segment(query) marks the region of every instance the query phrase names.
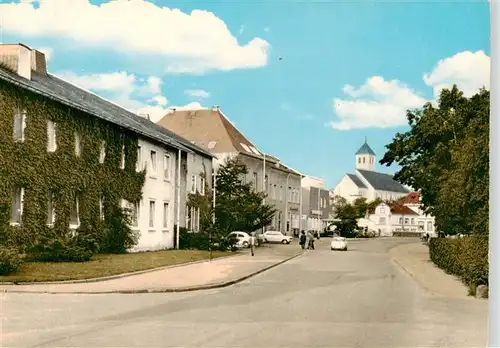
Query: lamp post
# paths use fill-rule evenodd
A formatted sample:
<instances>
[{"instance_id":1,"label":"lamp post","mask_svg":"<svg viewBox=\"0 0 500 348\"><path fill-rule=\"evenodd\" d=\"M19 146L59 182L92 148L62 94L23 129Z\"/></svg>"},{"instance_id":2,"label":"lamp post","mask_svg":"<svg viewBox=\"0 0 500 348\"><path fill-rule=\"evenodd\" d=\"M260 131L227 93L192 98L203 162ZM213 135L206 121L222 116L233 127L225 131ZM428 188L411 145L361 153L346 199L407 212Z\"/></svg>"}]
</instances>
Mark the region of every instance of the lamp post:
<instances>
[{"instance_id":1,"label":"lamp post","mask_svg":"<svg viewBox=\"0 0 500 348\"><path fill-rule=\"evenodd\" d=\"M217 183L216 176L216 172L215 168L212 169L213 183L213 187L212 192L213 190L212 205L212 226L213 227L209 229L209 259L211 262L212 258L212 229L215 225L216 217L215 213L216 197L216 181Z\"/></svg>"}]
</instances>

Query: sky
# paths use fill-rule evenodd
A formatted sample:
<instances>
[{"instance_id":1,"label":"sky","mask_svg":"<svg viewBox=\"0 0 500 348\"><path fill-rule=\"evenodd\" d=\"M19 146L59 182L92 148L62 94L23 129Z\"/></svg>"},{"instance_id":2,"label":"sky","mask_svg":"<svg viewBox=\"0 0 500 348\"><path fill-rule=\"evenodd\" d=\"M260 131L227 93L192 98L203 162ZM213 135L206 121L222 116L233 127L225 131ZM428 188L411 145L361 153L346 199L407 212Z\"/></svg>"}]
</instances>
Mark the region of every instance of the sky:
<instances>
[{"instance_id":1,"label":"sky","mask_svg":"<svg viewBox=\"0 0 500 348\"><path fill-rule=\"evenodd\" d=\"M278 157L286 164L305 174L323 178L328 188L334 187L345 173L354 173L355 153L366 139L380 160L395 134L407 130L406 109L421 108L428 101L433 102L441 89L457 84L468 97L490 84L490 22L488 1L310 1L248 1L70 0L14 1L0 0L1 38L3 43L21 42L46 53L49 72L90 90L139 114L148 114L155 122L165 115L170 107L191 108L219 106L225 115L262 151ZM377 171L393 173L399 168L377 165Z\"/></svg>"}]
</instances>

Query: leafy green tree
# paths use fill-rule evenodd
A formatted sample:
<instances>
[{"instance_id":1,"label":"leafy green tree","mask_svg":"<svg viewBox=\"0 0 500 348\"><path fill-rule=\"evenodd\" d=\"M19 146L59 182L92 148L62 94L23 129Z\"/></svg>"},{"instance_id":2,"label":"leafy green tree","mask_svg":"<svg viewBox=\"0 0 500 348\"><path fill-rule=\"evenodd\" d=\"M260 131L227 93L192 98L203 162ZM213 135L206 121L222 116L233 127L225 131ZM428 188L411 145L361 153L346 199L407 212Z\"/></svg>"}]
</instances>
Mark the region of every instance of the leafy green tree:
<instances>
[{"instance_id":1,"label":"leafy green tree","mask_svg":"<svg viewBox=\"0 0 500 348\"><path fill-rule=\"evenodd\" d=\"M436 108L430 103L425 104L421 110L408 110L407 117L410 128L406 133L397 133L391 143L386 146L387 150L380 163L389 166L395 163L402 168L395 174L395 179L421 192L422 204L426 212L432 214L436 220L436 227L447 234L468 233L488 233L489 165L489 92L483 88L471 98L467 98L454 85L451 90L446 89L442 91Z\"/></svg>"},{"instance_id":2,"label":"leafy green tree","mask_svg":"<svg viewBox=\"0 0 500 348\"><path fill-rule=\"evenodd\" d=\"M233 231L237 231L252 232L270 224L276 211L272 206L264 203L265 194L260 192L256 192L249 183L243 183L240 178L248 173L247 167L237 159L228 159L225 164L219 167L216 178L216 183L215 228L219 231L226 233Z\"/></svg>"}]
</instances>

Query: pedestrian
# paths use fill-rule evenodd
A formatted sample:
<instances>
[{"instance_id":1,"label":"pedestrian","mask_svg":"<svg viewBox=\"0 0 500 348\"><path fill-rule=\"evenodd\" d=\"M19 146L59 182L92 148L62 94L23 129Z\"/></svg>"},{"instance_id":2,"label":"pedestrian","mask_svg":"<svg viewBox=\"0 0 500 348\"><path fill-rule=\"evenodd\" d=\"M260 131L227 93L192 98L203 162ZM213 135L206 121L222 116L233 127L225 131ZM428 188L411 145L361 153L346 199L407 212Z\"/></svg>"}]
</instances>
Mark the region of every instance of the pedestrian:
<instances>
[{"instance_id":1,"label":"pedestrian","mask_svg":"<svg viewBox=\"0 0 500 348\"><path fill-rule=\"evenodd\" d=\"M253 234L250 237L250 241L249 239L251 251L251 255L254 256L254 252L255 238Z\"/></svg>"},{"instance_id":2,"label":"pedestrian","mask_svg":"<svg viewBox=\"0 0 500 348\"><path fill-rule=\"evenodd\" d=\"M307 249L311 249L314 250L314 238L313 233L309 230L307 233L308 246Z\"/></svg>"},{"instance_id":3,"label":"pedestrian","mask_svg":"<svg viewBox=\"0 0 500 348\"><path fill-rule=\"evenodd\" d=\"M299 244L303 250L304 248L305 250L306 240L307 238L304 231L302 229L299 239Z\"/></svg>"}]
</instances>

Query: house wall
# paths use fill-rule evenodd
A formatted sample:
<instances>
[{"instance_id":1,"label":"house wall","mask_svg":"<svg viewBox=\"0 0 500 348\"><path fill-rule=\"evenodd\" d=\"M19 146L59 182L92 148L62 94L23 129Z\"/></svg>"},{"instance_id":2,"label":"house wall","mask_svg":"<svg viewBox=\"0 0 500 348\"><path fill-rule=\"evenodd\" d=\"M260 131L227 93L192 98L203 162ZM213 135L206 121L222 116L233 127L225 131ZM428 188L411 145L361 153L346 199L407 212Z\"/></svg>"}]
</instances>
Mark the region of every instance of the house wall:
<instances>
[{"instance_id":1,"label":"house wall","mask_svg":"<svg viewBox=\"0 0 500 348\"><path fill-rule=\"evenodd\" d=\"M334 195L342 197L346 199L348 203L352 203L356 199L360 197L365 197L361 195L363 194L368 195L366 188L361 192L357 185L346 175L345 175L337 185L334 190Z\"/></svg>"}]
</instances>

